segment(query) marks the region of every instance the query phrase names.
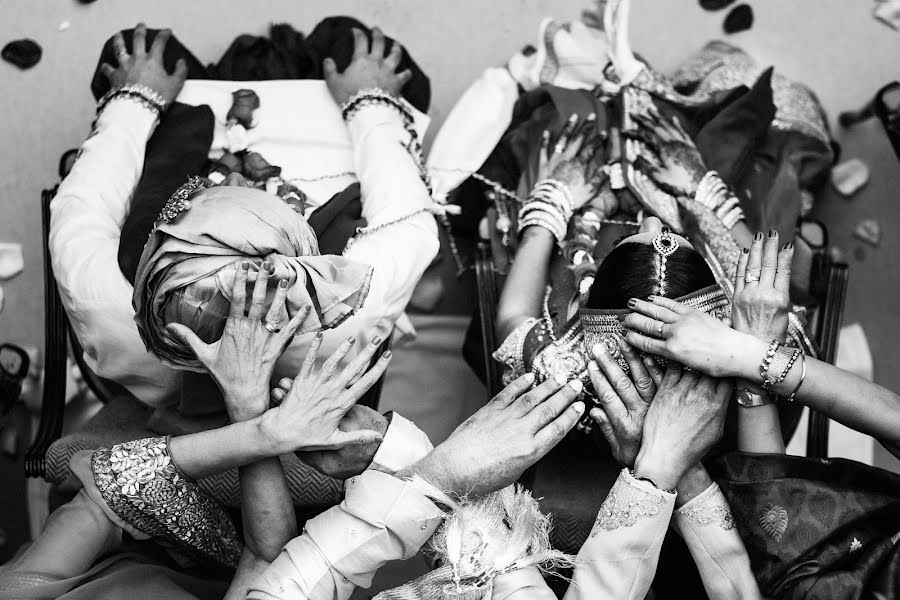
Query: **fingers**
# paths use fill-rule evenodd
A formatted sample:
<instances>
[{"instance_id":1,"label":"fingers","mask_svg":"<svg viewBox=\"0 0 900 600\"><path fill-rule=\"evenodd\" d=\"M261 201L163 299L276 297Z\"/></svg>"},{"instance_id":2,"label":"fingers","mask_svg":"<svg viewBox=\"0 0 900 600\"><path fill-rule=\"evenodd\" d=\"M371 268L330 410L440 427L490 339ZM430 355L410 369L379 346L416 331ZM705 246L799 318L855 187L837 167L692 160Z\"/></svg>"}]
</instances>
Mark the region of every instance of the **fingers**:
<instances>
[{"instance_id":1,"label":"fingers","mask_svg":"<svg viewBox=\"0 0 900 600\"><path fill-rule=\"evenodd\" d=\"M763 233L757 232L751 245L746 271L745 278L749 280L745 284L753 284L759 280L761 272L761 268L763 249Z\"/></svg>"},{"instance_id":2,"label":"fingers","mask_svg":"<svg viewBox=\"0 0 900 600\"><path fill-rule=\"evenodd\" d=\"M267 260L262 263L256 275L256 279L252 293L250 309L247 315L250 320L261 320L264 312L269 278L271 270L271 263Z\"/></svg>"},{"instance_id":3,"label":"fingers","mask_svg":"<svg viewBox=\"0 0 900 600\"><path fill-rule=\"evenodd\" d=\"M761 266L760 281L760 286L771 287L774 283L778 261L779 237L777 230L771 228L764 242Z\"/></svg>"},{"instance_id":4,"label":"fingers","mask_svg":"<svg viewBox=\"0 0 900 600\"><path fill-rule=\"evenodd\" d=\"M291 318L288 323L278 334L283 340L285 350L291 342L304 321L311 311L311 306L307 305L297 311Z\"/></svg>"},{"instance_id":5,"label":"fingers","mask_svg":"<svg viewBox=\"0 0 900 600\"><path fill-rule=\"evenodd\" d=\"M188 72L188 68L186 60L182 58L177 60L173 74L174 77L183 82L187 77Z\"/></svg>"},{"instance_id":6,"label":"fingers","mask_svg":"<svg viewBox=\"0 0 900 600\"><path fill-rule=\"evenodd\" d=\"M246 287L249 269L250 265L249 261L244 261L236 270L232 290L231 305L229 318L243 318L245 313L246 293Z\"/></svg>"},{"instance_id":7,"label":"fingers","mask_svg":"<svg viewBox=\"0 0 900 600\"><path fill-rule=\"evenodd\" d=\"M745 284L746 271L750 252L750 248L743 248L737 265L734 284L735 288L734 294L737 295L743 291Z\"/></svg>"},{"instance_id":8,"label":"fingers","mask_svg":"<svg viewBox=\"0 0 900 600\"><path fill-rule=\"evenodd\" d=\"M657 391L662 383L664 372L657 361L651 356L647 355L642 357L642 361L650 376L653 382Z\"/></svg>"},{"instance_id":9,"label":"fingers","mask_svg":"<svg viewBox=\"0 0 900 600\"><path fill-rule=\"evenodd\" d=\"M274 297L265 318L266 322L276 325L280 323L287 314L286 307L286 300L288 285L288 279L281 279L278 283ZM309 307L305 305L304 309L308 312Z\"/></svg>"},{"instance_id":10,"label":"fingers","mask_svg":"<svg viewBox=\"0 0 900 600\"><path fill-rule=\"evenodd\" d=\"M537 406L529 413L527 418L531 420L534 425L535 431L538 431L549 424L557 418L568 408L581 392L583 388L582 382L578 379L573 379L566 385L548 399Z\"/></svg>"},{"instance_id":11,"label":"fingers","mask_svg":"<svg viewBox=\"0 0 900 600\"><path fill-rule=\"evenodd\" d=\"M163 58L163 54L167 44L171 36L171 29L163 29L158 32L151 45L149 56L153 59L162 62Z\"/></svg>"},{"instance_id":12,"label":"fingers","mask_svg":"<svg viewBox=\"0 0 900 600\"><path fill-rule=\"evenodd\" d=\"M345 392L345 398L348 404L352 406L363 396L365 392L372 388L378 380L382 377L388 366L392 357L392 351L386 351L379 359L364 375Z\"/></svg>"},{"instance_id":13,"label":"fingers","mask_svg":"<svg viewBox=\"0 0 900 600\"><path fill-rule=\"evenodd\" d=\"M323 363L322 370L322 376L327 379L332 377L340 364L352 348L356 341L354 337L350 337L342 343L330 357Z\"/></svg>"},{"instance_id":14,"label":"fingers","mask_svg":"<svg viewBox=\"0 0 900 600\"><path fill-rule=\"evenodd\" d=\"M687 140L691 140L691 138L684 128L680 120L677 116L672 116L672 124L674 128L683 139Z\"/></svg>"},{"instance_id":15,"label":"fingers","mask_svg":"<svg viewBox=\"0 0 900 600\"><path fill-rule=\"evenodd\" d=\"M595 407L590 410L589 415L598 426L599 430L610 446L614 456L618 455L620 451L620 446L614 429L609 419L602 408Z\"/></svg>"},{"instance_id":16,"label":"fingers","mask_svg":"<svg viewBox=\"0 0 900 600\"><path fill-rule=\"evenodd\" d=\"M113 36L113 48L117 61L120 66L130 58L130 55L127 49L124 38L124 37L120 31Z\"/></svg>"},{"instance_id":17,"label":"fingers","mask_svg":"<svg viewBox=\"0 0 900 600\"><path fill-rule=\"evenodd\" d=\"M589 374L599 402L603 408L606 415L611 419L618 421L624 420L627 416L627 410L624 403L610 383L607 378L600 370L598 364L594 361L590 361L588 365Z\"/></svg>"},{"instance_id":18,"label":"fingers","mask_svg":"<svg viewBox=\"0 0 900 600\"><path fill-rule=\"evenodd\" d=\"M384 60L385 65L392 71L395 71L402 59L403 51L402 45L395 41L394 41L387 56Z\"/></svg>"},{"instance_id":19,"label":"fingers","mask_svg":"<svg viewBox=\"0 0 900 600\"><path fill-rule=\"evenodd\" d=\"M651 296L647 299L655 305L663 307L676 314L677 315L687 315L695 310L690 307L685 305L675 300L669 298L658 296ZM676 322L680 319L676 317L666 322ZM638 305L640 305L641 300L638 300ZM664 317L662 320L666 320ZM632 310L637 310L636 308Z\"/></svg>"},{"instance_id":20,"label":"fingers","mask_svg":"<svg viewBox=\"0 0 900 600\"><path fill-rule=\"evenodd\" d=\"M339 447L357 445L364 445L383 441L383 437L380 432L372 430L360 430L349 432L338 431L335 434L336 446Z\"/></svg>"},{"instance_id":21,"label":"fingers","mask_svg":"<svg viewBox=\"0 0 900 600\"><path fill-rule=\"evenodd\" d=\"M675 311L664 303L655 301L663 299L655 296L651 296L652 301L645 301L633 298L628 301L628 307L632 310L640 314L665 323L673 323L679 321L679 314L684 314Z\"/></svg>"},{"instance_id":22,"label":"fingers","mask_svg":"<svg viewBox=\"0 0 900 600\"><path fill-rule=\"evenodd\" d=\"M172 323L166 326L166 330L174 337L192 350L198 359L203 363L203 356L207 347L208 347L191 329L184 325L176 323Z\"/></svg>"},{"instance_id":23,"label":"fingers","mask_svg":"<svg viewBox=\"0 0 900 600\"><path fill-rule=\"evenodd\" d=\"M348 386L363 373L371 361L371 359L378 350L383 340L377 335L372 338L371 342L362 349L353 360L346 365L337 379L336 383L344 387Z\"/></svg>"},{"instance_id":24,"label":"fingers","mask_svg":"<svg viewBox=\"0 0 900 600\"><path fill-rule=\"evenodd\" d=\"M370 54L374 56L375 58L380 59L384 58L385 42L384 36L380 28L376 27L372 29L372 41Z\"/></svg>"},{"instance_id":25,"label":"fingers","mask_svg":"<svg viewBox=\"0 0 900 600\"><path fill-rule=\"evenodd\" d=\"M396 78L398 82L401 89L409 82L412 77L412 71L409 69L407 69L397 74Z\"/></svg>"},{"instance_id":26,"label":"fingers","mask_svg":"<svg viewBox=\"0 0 900 600\"><path fill-rule=\"evenodd\" d=\"M357 28L352 28L352 32L354 40L354 48L352 60L362 59L368 52L369 46L368 39L363 31Z\"/></svg>"},{"instance_id":27,"label":"fingers","mask_svg":"<svg viewBox=\"0 0 900 600\"><path fill-rule=\"evenodd\" d=\"M673 361L669 363L663 378L661 386L661 389L671 390L676 385L680 382L683 374L683 369L680 364Z\"/></svg>"},{"instance_id":28,"label":"fingers","mask_svg":"<svg viewBox=\"0 0 900 600\"><path fill-rule=\"evenodd\" d=\"M611 385L618 400L629 410L634 410L640 407L642 398L631 379L609 352L605 344L596 344L593 349L594 357L601 369L607 382ZM649 377L645 375L646 379L645 385L653 387ZM652 399L652 389L649 395Z\"/></svg>"},{"instance_id":29,"label":"fingers","mask_svg":"<svg viewBox=\"0 0 900 600\"><path fill-rule=\"evenodd\" d=\"M672 359L672 357L667 349L664 341L647 336L639 332L633 331L626 331L623 335L627 342L637 349L643 352L661 356Z\"/></svg>"},{"instance_id":30,"label":"fingers","mask_svg":"<svg viewBox=\"0 0 900 600\"><path fill-rule=\"evenodd\" d=\"M777 267L774 282L774 287L779 291L787 295L789 294L791 274L792 263L794 251L794 247L792 243L787 243L778 254L777 263Z\"/></svg>"},{"instance_id":31,"label":"fingers","mask_svg":"<svg viewBox=\"0 0 900 600\"><path fill-rule=\"evenodd\" d=\"M641 400L645 403L649 404L652 400L656 390L656 384L645 364L639 355L629 343L619 336L618 339L620 351L629 367L629 377Z\"/></svg>"},{"instance_id":32,"label":"fingers","mask_svg":"<svg viewBox=\"0 0 900 600\"><path fill-rule=\"evenodd\" d=\"M572 404L555 420L536 433L535 438L538 443L540 454L539 458L544 455L564 438L578 422L585 410L585 404L581 401L577 401Z\"/></svg>"},{"instance_id":33,"label":"fingers","mask_svg":"<svg viewBox=\"0 0 900 600\"><path fill-rule=\"evenodd\" d=\"M564 377L557 375L558 379L553 378L549 378L535 388L520 396L512 402L511 406L516 412L517 416L525 416L542 403L551 395L559 391L566 382Z\"/></svg>"},{"instance_id":34,"label":"fingers","mask_svg":"<svg viewBox=\"0 0 900 600\"><path fill-rule=\"evenodd\" d=\"M328 80L334 77L337 73L337 67L335 61L331 58L326 58L323 62L323 67L324 79Z\"/></svg>"},{"instance_id":35,"label":"fingers","mask_svg":"<svg viewBox=\"0 0 900 600\"><path fill-rule=\"evenodd\" d=\"M145 57L147 52L146 41L146 36L147 32L145 23L139 23L134 30L133 39L133 46L132 51L135 57Z\"/></svg>"},{"instance_id":36,"label":"fingers","mask_svg":"<svg viewBox=\"0 0 900 600\"><path fill-rule=\"evenodd\" d=\"M558 154L563 154L569 146L571 137L575 130L577 124L578 118L577 114L571 114L562 129L555 145L554 152Z\"/></svg>"},{"instance_id":37,"label":"fingers","mask_svg":"<svg viewBox=\"0 0 900 600\"><path fill-rule=\"evenodd\" d=\"M626 328L640 332L644 334L658 338L664 338L667 330L667 324L663 322L643 315L639 313L631 313L625 317L623 324Z\"/></svg>"},{"instance_id":38,"label":"fingers","mask_svg":"<svg viewBox=\"0 0 900 600\"><path fill-rule=\"evenodd\" d=\"M512 382L506 387L489 402L500 407L507 407L521 395L530 389L535 380L534 374L529 372L521 376Z\"/></svg>"},{"instance_id":39,"label":"fingers","mask_svg":"<svg viewBox=\"0 0 900 600\"><path fill-rule=\"evenodd\" d=\"M323 340L323 336L322 332L318 332L314 337L312 341L296 378L295 381L306 379L310 375L315 364L319 349L321 346Z\"/></svg>"},{"instance_id":40,"label":"fingers","mask_svg":"<svg viewBox=\"0 0 900 600\"><path fill-rule=\"evenodd\" d=\"M111 81L111 78L116 69L107 63L102 63L100 66L100 71L107 79Z\"/></svg>"}]
</instances>

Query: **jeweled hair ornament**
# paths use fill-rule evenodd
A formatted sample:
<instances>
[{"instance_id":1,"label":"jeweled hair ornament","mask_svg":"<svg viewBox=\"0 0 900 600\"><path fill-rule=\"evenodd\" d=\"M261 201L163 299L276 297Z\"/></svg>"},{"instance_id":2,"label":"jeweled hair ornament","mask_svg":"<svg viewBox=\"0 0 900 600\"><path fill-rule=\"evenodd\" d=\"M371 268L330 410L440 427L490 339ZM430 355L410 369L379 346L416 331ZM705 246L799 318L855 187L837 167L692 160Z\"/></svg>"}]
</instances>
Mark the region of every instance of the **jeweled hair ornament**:
<instances>
[{"instance_id":1,"label":"jeweled hair ornament","mask_svg":"<svg viewBox=\"0 0 900 600\"><path fill-rule=\"evenodd\" d=\"M671 233L667 226L663 226L661 231L652 241L652 245L660 257L657 272L657 278L659 282L659 290L658 295L665 297L667 292L666 287L666 270L668 257L675 253L679 247L677 240Z\"/></svg>"},{"instance_id":2,"label":"jeweled hair ornament","mask_svg":"<svg viewBox=\"0 0 900 600\"><path fill-rule=\"evenodd\" d=\"M193 176L185 183L180 186L171 196L163 208L158 218L157 223L170 223L176 219L181 212L190 209L192 203L188 199L193 193L200 189L207 187L207 182L203 179L197 176Z\"/></svg>"}]
</instances>

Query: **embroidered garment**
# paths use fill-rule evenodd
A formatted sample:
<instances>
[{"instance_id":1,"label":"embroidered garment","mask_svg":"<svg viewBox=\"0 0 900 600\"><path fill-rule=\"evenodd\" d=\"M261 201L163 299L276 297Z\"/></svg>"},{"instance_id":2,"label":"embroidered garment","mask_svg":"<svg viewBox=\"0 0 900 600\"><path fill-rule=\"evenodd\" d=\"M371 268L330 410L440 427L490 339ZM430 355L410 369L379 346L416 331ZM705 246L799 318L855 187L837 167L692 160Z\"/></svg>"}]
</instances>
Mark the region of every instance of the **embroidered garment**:
<instances>
[{"instance_id":1,"label":"embroidered garment","mask_svg":"<svg viewBox=\"0 0 900 600\"><path fill-rule=\"evenodd\" d=\"M242 546L234 524L221 508L194 483L181 474L168 454L168 438L159 437L134 441L95 451L91 459L91 466L96 484L104 501L124 521L146 535L169 542L190 556L234 568L240 557Z\"/></svg>"}]
</instances>

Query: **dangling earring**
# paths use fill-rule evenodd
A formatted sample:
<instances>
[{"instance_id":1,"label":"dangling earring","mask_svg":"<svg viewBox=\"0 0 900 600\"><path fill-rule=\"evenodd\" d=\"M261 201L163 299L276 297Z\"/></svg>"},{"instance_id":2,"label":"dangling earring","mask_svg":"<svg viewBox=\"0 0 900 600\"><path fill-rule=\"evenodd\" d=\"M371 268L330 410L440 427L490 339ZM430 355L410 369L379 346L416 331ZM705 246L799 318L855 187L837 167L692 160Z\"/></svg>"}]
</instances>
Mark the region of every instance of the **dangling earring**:
<instances>
[{"instance_id":1,"label":"dangling earring","mask_svg":"<svg viewBox=\"0 0 900 600\"><path fill-rule=\"evenodd\" d=\"M660 233L652 240L652 245L660 257L660 261L657 276L660 286L659 295L665 297L667 292L666 287L666 270L668 257L675 253L679 247L677 239L671 233L667 226L663 226Z\"/></svg>"}]
</instances>

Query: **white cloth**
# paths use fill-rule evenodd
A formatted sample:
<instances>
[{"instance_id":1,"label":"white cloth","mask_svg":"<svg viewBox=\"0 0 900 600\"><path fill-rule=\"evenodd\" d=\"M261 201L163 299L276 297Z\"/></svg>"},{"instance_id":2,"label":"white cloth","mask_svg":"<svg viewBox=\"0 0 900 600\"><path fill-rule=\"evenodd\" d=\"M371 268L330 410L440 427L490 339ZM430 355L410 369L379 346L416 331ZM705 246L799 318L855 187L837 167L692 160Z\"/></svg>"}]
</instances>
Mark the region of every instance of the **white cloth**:
<instances>
[{"instance_id":1,"label":"white cloth","mask_svg":"<svg viewBox=\"0 0 900 600\"><path fill-rule=\"evenodd\" d=\"M134 102L111 102L97 121L95 132L82 146L81 155L51 204L50 252L55 276L74 331L85 350L85 360L97 374L126 386L140 401L156 407L176 401L181 374L165 366L145 350L133 320L132 287L118 269L117 254L121 225L127 214L130 198L140 178L146 143L157 124L153 113ZM230 107L230 92L241 87L255 89L261 98L260 115L258 128L250 131L250 148L284 169L284 176L330 174L350 168L361 182L363 213L370 226L383 224L432 205L415 165L402 144L408 136L396 111L376 106L360 110L347 127L341 120L339 109L324 93L324 82L279 81L265 82L189 82L186 100L197 103L206 84L217 83L223 87L210 95L218 121L223 97ZM358 349L369 341L365 334L382 318L396 320L402 313L420 277L438 251L437 226L431 214L424 213L359 239L345 256L375 267L370 292L363 309L337 328L327 331L318 358L323 362L343 340L355 335ZM277 377L294 376L312 336L299 336L278 363ZM323 181L317 186L298 185L322 202L355 180L351 178ZM314 115L314 122L296 118L297 113ZM315 132L312 138L302 138L306 131ZM273 123L284 118L284 129Z\"/></svg>"}]
</instances>

